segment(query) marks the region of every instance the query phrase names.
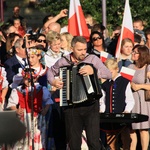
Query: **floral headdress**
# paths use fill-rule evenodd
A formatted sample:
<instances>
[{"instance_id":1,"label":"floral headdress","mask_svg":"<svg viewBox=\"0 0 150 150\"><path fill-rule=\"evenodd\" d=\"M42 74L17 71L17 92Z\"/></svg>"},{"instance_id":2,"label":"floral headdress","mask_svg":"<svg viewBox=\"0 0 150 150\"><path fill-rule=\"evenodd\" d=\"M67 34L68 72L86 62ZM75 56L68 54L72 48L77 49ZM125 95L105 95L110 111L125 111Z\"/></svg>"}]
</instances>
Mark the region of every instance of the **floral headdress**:
<instances>
[{"instance_id":1,"label":"floral headdress","mask_svg":"<svg viewBox=\"0 0 150 150\"><path fill-rule=\"evenodd\" d=\"M29 48L28 50L28 54L33 55L41 55L41 52L43 52L39 49L33 48Z\"/></svg>"}]
</instances>

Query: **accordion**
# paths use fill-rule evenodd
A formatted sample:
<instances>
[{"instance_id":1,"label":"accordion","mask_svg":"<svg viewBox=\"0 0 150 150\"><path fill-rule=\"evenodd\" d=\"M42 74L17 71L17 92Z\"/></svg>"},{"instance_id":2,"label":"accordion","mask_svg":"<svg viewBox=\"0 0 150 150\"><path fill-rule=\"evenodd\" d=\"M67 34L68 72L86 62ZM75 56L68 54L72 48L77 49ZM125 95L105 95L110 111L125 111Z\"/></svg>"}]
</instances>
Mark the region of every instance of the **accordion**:
<instances>
[{"instance_id":1,"label":"accordion","mask_svg":"<svg viewBox=\"0 0 150 150\"><path fill-rule=\"evenodd\" d=\"M81 63L76 66L67 66L60 68L60 78L62 78L63 83L63 87L64 88L60 89L60 106L65 106L82 103L82 102L90 100L98 100L102 95L101 88L99 80L97 76L97 71L93 66L92 64L85 63ZM94 74L85 76L81 75L78 73L80 68L84 66L85 65L89 65L93 68L94 72Z\"/></svg>"}]
</instances>

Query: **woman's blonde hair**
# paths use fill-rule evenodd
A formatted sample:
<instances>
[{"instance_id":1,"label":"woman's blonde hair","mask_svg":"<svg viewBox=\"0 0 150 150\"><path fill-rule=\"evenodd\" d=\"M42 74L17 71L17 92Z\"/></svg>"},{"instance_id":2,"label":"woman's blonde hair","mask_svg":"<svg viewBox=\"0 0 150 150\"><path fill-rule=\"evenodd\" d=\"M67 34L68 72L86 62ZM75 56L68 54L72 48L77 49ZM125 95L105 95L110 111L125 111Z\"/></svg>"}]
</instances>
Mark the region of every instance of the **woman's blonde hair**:
<instances>
[{"instance_id":1,"label":"woman's blonde hair","mask_svg":"<svg viewBox=\"0 0 150 150\"><path fill-rule=\"evenodd\" d=\"M73 38L73 37L70 33L66 32L64 32L60 34L61 38L63 36L65 36L67 43L67 49L65 50L70 50L71 46L71 42Z\"/></svg>"},{"instance_id":2,"label":"woman's blonde hair","mask_svg":"<svg viewBox=\"0 0 150 150\"><path fill-rule=\"evenodd\" d=\"M48 43L52 44L53 40L54 41L60 40L60 34L54 31L49 31L47 35L46 34L46 39L48 42Z\"/></svg>"}]
</instances>

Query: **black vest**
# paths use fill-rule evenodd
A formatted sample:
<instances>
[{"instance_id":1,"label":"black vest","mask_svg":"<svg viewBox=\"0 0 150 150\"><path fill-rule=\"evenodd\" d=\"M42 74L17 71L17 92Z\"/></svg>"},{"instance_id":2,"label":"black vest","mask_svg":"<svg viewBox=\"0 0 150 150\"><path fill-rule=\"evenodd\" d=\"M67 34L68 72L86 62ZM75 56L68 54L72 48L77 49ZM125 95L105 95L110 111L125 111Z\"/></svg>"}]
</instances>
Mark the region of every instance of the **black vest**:
<instances>
[{"instance_id":1,"label":"black vest","mask_svg":"<svg viewBox=\"0 0 150 150\"><path fill-rule=\"evenodd\" d=\"M126 99L125 94L126 88L129 82L129 80L121 76L119 76L114 82L112 86L112 82L108 80L102 84L102 87L103 89L106 93L106 103L105 101L106 107L105 112L108 113L110 113L111 108L112 110L112 113L120 113L124 111L126 105L125 100ZM112 87L112 92L111 89L111 85ZM112 108L111 107L112 105Z\"/></svg>"}]
</instances>

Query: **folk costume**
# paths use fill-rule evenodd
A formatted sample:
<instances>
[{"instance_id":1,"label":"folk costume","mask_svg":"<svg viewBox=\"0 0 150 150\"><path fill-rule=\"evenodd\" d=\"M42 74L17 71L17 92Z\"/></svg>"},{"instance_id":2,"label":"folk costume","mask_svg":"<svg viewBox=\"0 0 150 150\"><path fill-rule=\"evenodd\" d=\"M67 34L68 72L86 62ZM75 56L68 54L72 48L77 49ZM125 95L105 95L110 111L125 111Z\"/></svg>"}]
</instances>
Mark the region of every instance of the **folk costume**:
<instances>
[{"instance_id":1,"label":"folk costume","mask_svg":"<svg viewBox=\"0 0 150 150\"><path fill-rule=\"evenodd\" d=\"M5 99L2 98L2 91L4 88L8 88L8 82L6 78L6 73L5 69L1 66L0 67L0 111L3 111L3 108Z\"/></svg>"},{"instance_id":2,"label":"folk costume","mask_svg":"<svg viewBox=\"0 0 150 150\"><path fill-rule=\"evenodd\" d=\"M26 137L19 141L14 145L13 149L32 150L33 143L32 143L34 139L34 150L46 150L46 120L44 115L42 115L42 111L46 108L47 105L53 104L50 93L46 87L42 86L38 83L34 83L34 86L28 86L24 83L23 85L19 86L15 89L12 90L8 103L7 108L13 109L12 108L15 106L19 111L19 109L23 110L23 114L19 115L21 121L25 124L26 128ZM25 79L27 79L29 83L31 79L31 75L32 75L34 79L34 71L28 73L26 71L22 74ZM33 119L32 117L33 114Z\"/></svg>"},{"instance_id":3,"label":"folk costume","mask_svg":"<svg viewBox=\"0 0 150 150\"><path fill-rule=\"evenodd\" d=\"M34 121L33 119L34 125L34 142L35 150L45 150L46 138L46 123L45 116L43 116L41 115L42 105L43 101L46 104L50 104L54 103L52 102L50 94L46 87L43 87L37 83L36 83L34 87L33 93L31 91L31 87L25 87L25 88L22 86L17 87L17 89L13 89L9 99L8 105L7 107L15 106L19 104L19 107L25 110L24 111L23 115L20 118L21 121L25 123L25 125L27 128L26 132L26 136L23 140L16 142L18 143L14 146L23 150L31 150L32 146L32 142L31 121L31 101L32 95L30 94L33 94L33 100L34 116Z\"/></svg>"},{"instance_id":4,"label":"folk costume","mask_svg":"<svg viewBox=\"0 0 150 150\"><path fill-rule=\"evenodd\" d=\"M102 85L103 91L104 89L103 96L100 100L100 112L111 113L116 113L131 112L134 106L134 100L130 85L130 81L119 74L118 75L115 79L111 80L106 80ZM119 124L117 123L110 123L108 124L101 124L101 130L104 130L106 133L107 137L107 141L109 145L112 150L116 149L117 145L117 139L115 138L117 134L121 129L123 129L122 132L120 132L123 145L123 149L127 149L126 150L130 149L130 142L131 144L130 136L130 128ZM112 141L112 142L109 141L113 140ZM111 139L113 139L114 137L114 140Z\"/></svg>"}]
</instances>

